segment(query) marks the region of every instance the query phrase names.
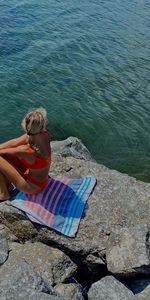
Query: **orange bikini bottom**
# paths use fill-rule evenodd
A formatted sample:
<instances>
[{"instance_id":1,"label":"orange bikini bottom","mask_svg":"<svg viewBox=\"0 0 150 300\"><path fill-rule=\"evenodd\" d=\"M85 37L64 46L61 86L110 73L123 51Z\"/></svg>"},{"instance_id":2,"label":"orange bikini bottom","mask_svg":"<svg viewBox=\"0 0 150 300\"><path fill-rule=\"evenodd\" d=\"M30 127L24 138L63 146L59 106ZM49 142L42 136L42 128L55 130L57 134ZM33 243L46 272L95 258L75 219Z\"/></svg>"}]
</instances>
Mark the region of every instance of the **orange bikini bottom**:
<instances>
[{"instance_id":1,"label":"orange bikini bottom","mask_svg":"<svg viewBox=\"0 0 150 300\"><path fill-rule=\"evenodd\" d=\"M27 169L24 173L25 177L27 178L25 179L32 183L36 185L42 189L46 186L48 182L48 178L43 182L38 182L32 178L31 178L29 174L29 170Z\"/></svg>"},{"instance_id":2,"label":"orange bikini bottom","mask_svg":"<svg viewBox=\"0 0 150 300\"><path fill-rule=\"evenodd\" d=\"M7 154L3 155L3 158L11 164L20 174L25 180L27 180L32 183L36 185L42 189L45 187L48 181L48 177L44 182L38 182L30 177L29 173L29 169L27 169L27 168L20 160L20 159L12 155L8 155Z\"/></svg>"}]
</instances>

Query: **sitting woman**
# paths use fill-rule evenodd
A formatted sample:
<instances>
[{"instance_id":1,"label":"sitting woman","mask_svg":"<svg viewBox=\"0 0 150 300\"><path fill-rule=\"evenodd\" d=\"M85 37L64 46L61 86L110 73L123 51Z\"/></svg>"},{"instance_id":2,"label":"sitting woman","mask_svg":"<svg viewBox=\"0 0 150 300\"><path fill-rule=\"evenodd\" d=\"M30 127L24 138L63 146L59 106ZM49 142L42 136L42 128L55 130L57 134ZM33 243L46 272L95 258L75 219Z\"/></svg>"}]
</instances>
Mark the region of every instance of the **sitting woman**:
<instances>
[{"instance_id":1,"label":"sitting woman","mask_svg":"<svg viewBox=\"0 0 150 300\"><path fill-rule=\"evenodd\" d=\"M10 140L0 145L0 200L6 200L10 198L9 189L12 184L19 190L25 193L31 194L35 194L40 192L46 185L48 181L48 175L50 166L51 158L50 137L49 132L45 130L46 124L46 112L43 108L39 108L27 114L22 123L23 128L26 133L18 138Z\"/></svg>"}]
</instances>

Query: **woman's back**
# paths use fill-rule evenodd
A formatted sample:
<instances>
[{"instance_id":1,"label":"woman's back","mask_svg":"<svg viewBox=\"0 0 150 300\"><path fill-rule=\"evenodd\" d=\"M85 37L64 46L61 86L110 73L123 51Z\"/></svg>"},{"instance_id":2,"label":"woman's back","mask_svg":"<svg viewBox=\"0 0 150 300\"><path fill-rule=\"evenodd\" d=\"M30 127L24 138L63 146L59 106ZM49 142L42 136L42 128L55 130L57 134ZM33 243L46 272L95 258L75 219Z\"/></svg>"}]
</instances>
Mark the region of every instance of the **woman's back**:
<instances>
[{"instance_id":1,"label":"woman's back","mask_svg":"<svg viewBox=\"0 0 150 300\"><path fill-rule=\"evenodd\" d=\"M29 170L31 178L32 177L38 181L42 182L47 177L49 170L51 158L51 154L50 139L49 133L47 131L43 130L40 134L30 135L28 141L29 142L26 146L28 150L22 157L21 160Z\"/></svg>"}]
</instances>

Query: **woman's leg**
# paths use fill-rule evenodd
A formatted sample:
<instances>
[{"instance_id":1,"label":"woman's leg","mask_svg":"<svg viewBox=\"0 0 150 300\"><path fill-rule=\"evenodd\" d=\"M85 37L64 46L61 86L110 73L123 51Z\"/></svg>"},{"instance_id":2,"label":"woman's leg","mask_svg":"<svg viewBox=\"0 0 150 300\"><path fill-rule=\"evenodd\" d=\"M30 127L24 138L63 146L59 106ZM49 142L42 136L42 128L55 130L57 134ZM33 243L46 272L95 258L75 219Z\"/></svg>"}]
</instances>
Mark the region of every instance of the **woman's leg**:
<instances>
[{"instance_id":1,"label":"woman's leg","mask_svg":"<svg viewBox=\"0 0 150 300\"><path fill-rule=\"evenodd\" d=\"M4 200L8 200L10 197L8 190L9 184L9 183L5 176L1 173L0 174L0 201Z\"/></svg>"},{"instance_id":2,"label":"woman's leg","mask_svg":"<svg viewBox=\"0 0 150 300\"><path fill-rule=\"evenodd\" d=\"M6 154L5 153L2 157L12 165L21 175L23 175L27 168L18 157L12 155Z\"/></svg>"},{"instance_id":3,"label":"woman's leg","mask_svg":"<svg viewBox=\"0 0 150 300\"><path fill-rule=\"evenodd\" d=\"M0 174L4 175L8 180L9 181L15 185L17 189L25 193L34 194L40 192L41 190L37 185L37 187L33 185L26 181L14 167L2 157L0 157Z\"/></svg>"}]
</instances>

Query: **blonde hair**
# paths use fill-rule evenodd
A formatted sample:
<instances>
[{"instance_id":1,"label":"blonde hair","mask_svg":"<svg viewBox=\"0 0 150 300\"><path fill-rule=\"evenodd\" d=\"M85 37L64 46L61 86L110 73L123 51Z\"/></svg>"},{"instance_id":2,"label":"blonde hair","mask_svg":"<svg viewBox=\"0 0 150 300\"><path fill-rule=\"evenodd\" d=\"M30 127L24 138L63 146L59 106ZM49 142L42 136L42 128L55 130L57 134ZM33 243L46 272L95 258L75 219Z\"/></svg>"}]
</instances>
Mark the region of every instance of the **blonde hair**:
<instances>
[{"instance_id":1,"label":"blonde hair","mask_svg":"<svg viewBox=\"0 0 150 300\"><path fill-rule=\"evenodd\" d=\"M25 117L22 122L22 126L25 132L30 135L30 134L32 135L40 133L43 130L41 129L45 129L47 121L46 116L47 114L45 109L41 107L41 108L36 109L28 113Z\"/></svg>"}]
</instances>

